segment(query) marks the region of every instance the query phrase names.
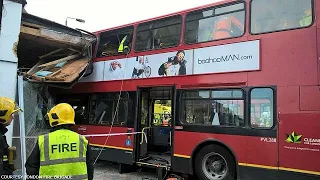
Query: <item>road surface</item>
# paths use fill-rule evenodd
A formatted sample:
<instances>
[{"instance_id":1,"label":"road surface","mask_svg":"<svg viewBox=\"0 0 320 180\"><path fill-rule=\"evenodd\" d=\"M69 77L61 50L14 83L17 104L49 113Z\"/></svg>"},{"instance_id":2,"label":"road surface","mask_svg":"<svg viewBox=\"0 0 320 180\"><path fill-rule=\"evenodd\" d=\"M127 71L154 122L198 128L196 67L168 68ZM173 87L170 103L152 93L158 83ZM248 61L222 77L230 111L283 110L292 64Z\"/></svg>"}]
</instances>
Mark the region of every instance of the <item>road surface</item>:
<instances>
[{"instance_id":1,"label":"road surface","mask_svg":"<svg viewBox=\"0 0 320 180\"><path fill-rule=\"evenodd\" d=\"M157 180L157 175L155 170L151 169L141 168L143 169L138 169L138 172L133 172L129 173L121 174L118 173L118 165L110 163L111 162L101 161L97 161L95 165L94 180Z\"/></svg>"}]
</instances>

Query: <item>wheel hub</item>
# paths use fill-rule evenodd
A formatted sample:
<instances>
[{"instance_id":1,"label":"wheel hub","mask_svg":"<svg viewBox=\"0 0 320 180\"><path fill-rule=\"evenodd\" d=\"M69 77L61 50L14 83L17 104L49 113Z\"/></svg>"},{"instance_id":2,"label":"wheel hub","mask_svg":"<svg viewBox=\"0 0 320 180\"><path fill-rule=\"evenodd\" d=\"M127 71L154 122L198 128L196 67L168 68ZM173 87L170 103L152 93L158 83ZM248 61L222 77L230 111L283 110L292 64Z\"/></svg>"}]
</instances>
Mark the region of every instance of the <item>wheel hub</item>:
<instances>
[{"instance_id":1,"label":"wheel hub","mask_svg":"<svg viewBox=\"0 0 320 180\"><path fill-rule=\"evenodd\" d=\"M206 155L205 156L202 161L202 170L207 178L211 180L220 180L224 179L228 172L228 166L226 161L223 156L217 153L216 153L213 152Z\"/></svg>"},{"instance_id":2,"label":"wheel hub","mask_svg":"<svg viewBox=\"0 0 320 180\"><path fill-rule=\"evenodd\" d=\"M215 161L212 163L212 167L213 171L217 172L221 169L222 165L223 164L219 161Z\"/></svg>"}]
</instances>

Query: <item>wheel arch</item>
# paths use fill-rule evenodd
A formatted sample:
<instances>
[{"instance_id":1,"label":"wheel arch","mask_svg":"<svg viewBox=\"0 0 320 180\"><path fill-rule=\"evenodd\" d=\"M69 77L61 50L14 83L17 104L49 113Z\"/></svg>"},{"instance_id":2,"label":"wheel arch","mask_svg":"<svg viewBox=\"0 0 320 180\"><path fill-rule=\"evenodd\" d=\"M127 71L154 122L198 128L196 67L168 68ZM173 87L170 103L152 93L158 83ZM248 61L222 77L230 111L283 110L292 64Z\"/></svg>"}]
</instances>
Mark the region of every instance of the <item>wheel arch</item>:
<instances>
[{"instance_id":1,"label":"wheel arch","mask_svg":"<svg viewBox=\"0 0 320 180\"><path fill-rule=\"evenodd\" d=\"M218 140L214 139L208 139L206 140L201 142L196 146L192 152L191 156L192 170L194 175L195 173L195 158L199 151L206 146L211 145L217 145L222 147L228 151L234 159L236 168L236 174L237 180L239 177L239 169L237 157L235 155L234 151L226 144Z\"/></svg>"}]
</instances>

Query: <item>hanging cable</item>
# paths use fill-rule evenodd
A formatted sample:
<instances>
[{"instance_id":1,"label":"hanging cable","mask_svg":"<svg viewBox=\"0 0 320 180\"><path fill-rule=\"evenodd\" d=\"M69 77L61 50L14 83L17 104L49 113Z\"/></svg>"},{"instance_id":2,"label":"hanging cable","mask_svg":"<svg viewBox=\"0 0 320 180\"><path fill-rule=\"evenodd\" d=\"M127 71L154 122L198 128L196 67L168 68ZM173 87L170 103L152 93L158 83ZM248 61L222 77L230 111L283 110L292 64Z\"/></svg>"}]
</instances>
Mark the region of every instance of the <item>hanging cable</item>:
<instances>
[{"instance_id":1,"label":"hanging cable","mask_svg":"<svg viewBox=\"0 0 320 180\"><path fill-rule=\"evenodd\" d=\"M98 160L108 141L113 127L115 118L118 112L119 105L120 101L123 88L124 78L127 66L128 61L128 57L129 51L126 56L126 65L124 70L124 74L121 82L120 92L118 98L115 112L113 116L112 121L108 134L109 134L106 139L106 140L103 145L103 146L100 151L93 164L94 166L97 160Z\"/></svg>"}]
</instances>

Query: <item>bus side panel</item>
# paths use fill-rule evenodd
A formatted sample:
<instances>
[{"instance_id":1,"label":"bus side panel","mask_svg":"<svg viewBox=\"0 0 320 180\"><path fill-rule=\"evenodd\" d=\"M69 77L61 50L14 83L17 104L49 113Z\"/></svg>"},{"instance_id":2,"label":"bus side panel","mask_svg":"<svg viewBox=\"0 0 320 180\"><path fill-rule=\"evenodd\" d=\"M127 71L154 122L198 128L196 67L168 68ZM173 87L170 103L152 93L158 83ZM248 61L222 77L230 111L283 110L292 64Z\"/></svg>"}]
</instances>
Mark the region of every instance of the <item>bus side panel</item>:
<instances>
[{"instance_id":1,"label":"bus side panel","mask_svg":"<svg viewBox=\"0 0 320 180\"><path fill-rule=\"evenodd\" d=\"M317 48L318 46L317 52L318 60L317 58L318 62L318 85L320 85L320 43L319 45L320 39L320 29L318 26L317 31Z\"/></svg>"},{"instance_id":2,"label":"bus side panel","mask_svg":"<svg viewBox=\"0 0 320 180\"><path fill-rule=\"evenodd\" d=\"M81 125L76 127L76 131L81 134L85 135L108 134L114 134L111 136L107 136L91 137L87 137L87 138L92 148L93 155L96 159L99 154L98 159L110 161L127 164L133 164L134 160L133 149L134 139L134 135L116 135L122 133L127 133L129 130L133 132L133 128L121 127L112 127L111 132L109 126L103 126L85 125ZM99 155L100 151L102 153Z\"/></svg>"},{"instance_id":3,"label":"bus side panel","mask_svg":"<svg viewBox=\"0 0 320 180\"><path fill-rule=\"evenodd\" d=\"M248 72L248 85L250 86L267 85L288 86L315 85L318 81L317 77L318 75L318 60L316 52L317 51L316 32L316 27L311 27L303 29L293 30L287 33L283 32L261 35L261 71L253 72Z\"/></svg>"},{"instance_id":4,"label":"bus side panel","mask_svg":"<svg viewBox=\"0 0 320 180\"><path fill-rule=\"evenodd\" d=\"M280 114L279 117L280 120L279 125L279 174L280 180L285 179L295 180L302 179L320 179L320 163L319 159L320 155L320 131L319 133L320 125L320 113L314 114L306 113L304 114Z\"/></svg>"},{"instance_id":5,"label":"bus side panel","mask_svg":"<svg viewBox=\"0 0 320 180\"><path fill-rule=\"evenodd\" d=\"M320 3L317 3L319 8L318 9L318 10L317 14L319 15L318 18L317 34L317 56L318 58L317 57L318 67L318 85L320 85L320 43L319 45L320 41L320 17L319 19L320 15Z\"/></svg>"}]
</instances>

